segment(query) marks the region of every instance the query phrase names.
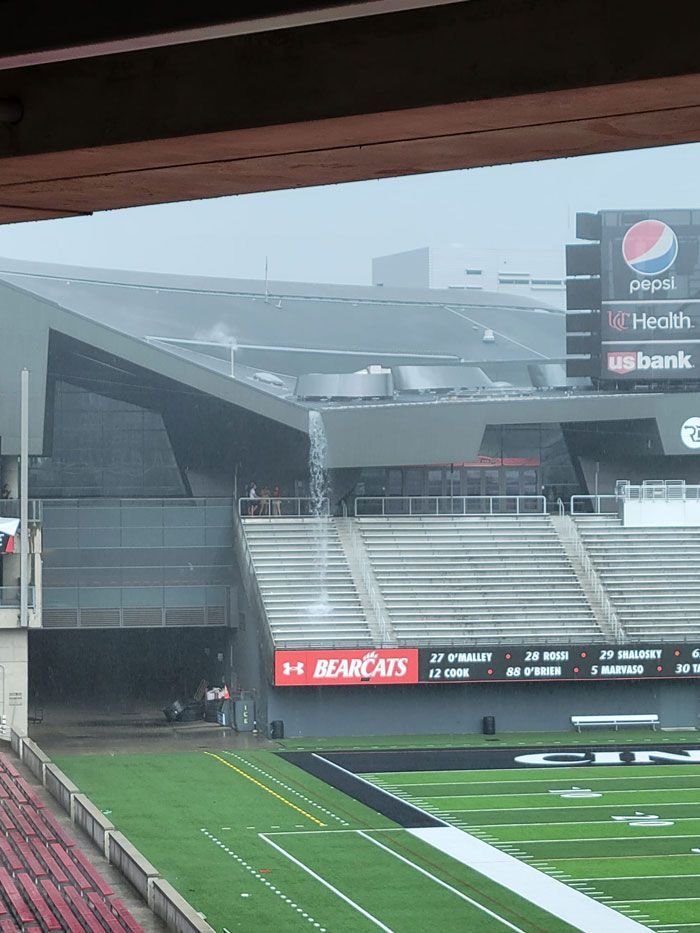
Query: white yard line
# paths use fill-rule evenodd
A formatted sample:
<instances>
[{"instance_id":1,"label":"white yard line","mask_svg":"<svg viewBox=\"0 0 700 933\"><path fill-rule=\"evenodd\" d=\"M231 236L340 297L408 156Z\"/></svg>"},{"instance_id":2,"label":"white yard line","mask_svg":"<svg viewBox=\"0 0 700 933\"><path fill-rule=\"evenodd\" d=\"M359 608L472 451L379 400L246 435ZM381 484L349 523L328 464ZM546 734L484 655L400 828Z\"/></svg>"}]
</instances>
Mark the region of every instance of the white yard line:
<instances>
[{"instance_id":1,"label":"white yard line","mask_svg":"<svg viewBox=\"0 0 700 933\"><path fill-rule=\"evenodd\" d=\"M395 781L385 782L387 787L432 786L448 787L453 786L492 786L500 784L510 786L531 783L540 783L550 785L554 783L563 783L567 781L558 781L558 773L551 773L549 778L540 778L510 779L502 778L492 781L446 781L414 782L410 781L402 782ZM673 775L631 775L627 777L586 777L584 781L589 782L641 781L691 779L698 779L700 775L696 773L691 774ZM518 774L523 773L524 769L512 772ZM694 788L700 787L700 785L693 785ZM543 773L539 771L534 773Z\"/></svg>"},{"instance_id":2,"label":"white yard line","mask_svg":"<svg viewBox=\"0 0 700 933\"><path fill-rule=\"evenodd\" d=\"M407 829L412 835L515 893L584 933L640 933L648 928L550 876L461 830L453 827Z\"/></svg>"},{"instance_id":3,"label":"white yard line","mask_svg":"<svg viewBox=\"0 0 700 933\"><path fill-rule=\"evenodd\" d=\"M263 840L325 887L350 906L369 920L386 933L392 933L391 929L386 926L379 920L334 886L269 838L263 833L258 834Z\"/></svg>"},{"instance_id":4,"label":"white yard line","mask_svg":"<svg viewBox=\"0 0 700 933\"><path fill-rule=\"evenodd\" d=\"M421 795L425 800L436 801L444 799L461 799L470 798L491 799L501 797L510 799L515 798L536 796L551 800L556 795L554 791L545 790L540 791L521 793L512 793L508 792L485 794L440 794L436 795L425 794ZM632 788L620 790L613 789L607 790L608 794L637 794L643 793L647 795L653 794L676 793L683 791L700 790L700 784L699 786L676 788L658 788L643 790ZM595 792L603 795L607 791L601 790ZM383 789L392 786L384 784ZM444 787L451 785L440 785Z\"/></svg>"},{"instance_id":5,"label":"white yard line","mask_svg":"<svg viewBox=\"0 0 700 933\"><path fill-rule=\"evenodd\" d=\"M617 809L627 805L622 803L610 804L594 804L584 805L576 803L546 806L540 807L503 807L481 808L450 808L436 807L440 812L449 813L511 812L515 813L520 812L562 810L611 809ZM659 802L643 803L639 805L657 808L664 807L678 807L679 803L671 802L667 803ZM679 804L688 807L700 807L700 802L686 802ZM386 788L381 789L387 792ZM434 800L440 798L430 798Z\"/></svg>"},{"instance_id":6,"label":"white yard line","mask_svg":"<svg viewBox=\"0 0 700 933\"><path fill-rule=\"evenodd\" d=\"M695 878L700 877L700 874L687 873L689 874L638 875L628 876L606 876L579 878L574 880L585 883L600 881L619 880L640 880L662 879ZM663 858L666 856L659 856Z\"/></svg>"},{"instance_id":7,"label":"white yard line","mask_svg":"<svg viewBox=\"0 0 700 933\"><path fill-rule=\"evenodd\" d=\"M580 844L595 841L622 841L635 842L639 841L646 842L653 838L666 840L679 839L697 839L698 834L665 834L649 832L645 835L613 836L593 837L583 836L567 838L557 838L515 839L499 840L499 844L515 846L543 843L573 843ZM668 857L662 853L657 853L657 857Z\"/></svg>"},{"instance_id":8,"label":"white yard line","mask_svg":"<svg viewBox=\"0 0 700 933\"><path fill-rule=\"evenodd\" d=\"M477 901L474 900L421 867L375 839L367 835L362 831L357 831L358 834L376 846L413 868L436 883L490 916L502 923L510 929L519 933L526 933L521 928L516 926L504 918Z\"/></svg>"}]
</instances>

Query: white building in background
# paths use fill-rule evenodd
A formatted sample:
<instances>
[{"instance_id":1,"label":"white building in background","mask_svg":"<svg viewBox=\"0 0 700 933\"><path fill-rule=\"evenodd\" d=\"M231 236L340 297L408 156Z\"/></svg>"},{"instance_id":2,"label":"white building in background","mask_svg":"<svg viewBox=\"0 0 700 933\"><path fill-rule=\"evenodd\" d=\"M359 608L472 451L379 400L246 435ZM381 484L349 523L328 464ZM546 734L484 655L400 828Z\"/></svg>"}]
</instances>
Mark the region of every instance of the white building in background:
<instances>
[{"instance_id":1,"label":"white building in background","mask_svg":"<svg viewBox=\"0 0 700 933\"><path fill-rule=\"evenodd\" d=\"M561 308L565 306L564 250L547 250L543 249L523 250L475 249L458 246L444 247L427 247L374 258L372 262L372 285L392 287L482 290L492 292L500 292L542 299L546 304Z\"/></svg>"}]
</instances>

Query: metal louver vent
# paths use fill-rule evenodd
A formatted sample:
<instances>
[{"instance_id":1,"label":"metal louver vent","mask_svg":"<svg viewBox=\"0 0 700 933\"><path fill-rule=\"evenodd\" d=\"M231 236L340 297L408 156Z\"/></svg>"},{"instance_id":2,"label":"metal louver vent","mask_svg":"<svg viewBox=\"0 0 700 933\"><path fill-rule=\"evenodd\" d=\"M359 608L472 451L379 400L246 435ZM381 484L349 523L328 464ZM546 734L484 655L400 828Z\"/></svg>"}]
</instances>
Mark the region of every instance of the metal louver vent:
<instances>
[{"instance_id":1,"label":"metal louver vent","mask_svg":"<svg viewBox=\"0 0 700 933\"><path fill-rule=\"evenodd\" d=\"M82 609L80 612L80 628L89 628L120 627L121 622L119 609Z\"/></svg>"},{"instance_id":2,"label":"metal louver vent","mask_svg":"<svg viewBox=\"0 0 700 933\"><path fill-rule=\"evenodd\" d=\"M122 623L124 627L161 627L163 624L163 612L161 608L141 608L137 609L131 608L122 610Z\"/></svg>"},{"instance_id":3,"label":"metal louver vent","mask_svg":"<svg viewBox=\"0 0 700 933\"><path fill-rule=\"evenodd\" d=\"M78 609L45 609L42 614L43 628L77 628L78 624Z\"/></svg>"},{"instance_id":4,"label":"metal louver vent","mask_svg":"<svg viewBox=\"0 0 700 933\"><path fill-rule=\"evenodd\" d=\"M226 613L224 607L207 607L206 612L207 625L226 625Z\"/></svg>"},{"instance_id":5,"label":"metal louver vent","mask_svg":"<svg viewBox=\"0 0 700 933\"><path fill-rule=\"evenodd\" d=\"M204 608L171 608L165 610L165 624L173 626L195 626L207 624Z\"/></svg>"}]
</instances>

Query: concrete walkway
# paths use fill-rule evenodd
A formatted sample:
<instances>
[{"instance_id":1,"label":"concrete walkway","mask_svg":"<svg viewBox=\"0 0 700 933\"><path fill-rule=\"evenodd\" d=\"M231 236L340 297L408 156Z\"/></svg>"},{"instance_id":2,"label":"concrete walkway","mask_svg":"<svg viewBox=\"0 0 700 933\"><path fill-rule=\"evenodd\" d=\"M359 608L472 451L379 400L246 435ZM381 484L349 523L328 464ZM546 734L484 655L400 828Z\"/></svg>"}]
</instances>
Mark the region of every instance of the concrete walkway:
<instances>
[{"instance_id":1,"label":"concrete walkway","mask_svg":"<svg viewBox=\"0 0 700 933\"><path fill-rule=\"evenodd\" d=\"M411 828L406 831L437 849L516 893L520 896L585 933L639 933L650 929L510 855L455 827Z\"/></svg>"}]
</instances>

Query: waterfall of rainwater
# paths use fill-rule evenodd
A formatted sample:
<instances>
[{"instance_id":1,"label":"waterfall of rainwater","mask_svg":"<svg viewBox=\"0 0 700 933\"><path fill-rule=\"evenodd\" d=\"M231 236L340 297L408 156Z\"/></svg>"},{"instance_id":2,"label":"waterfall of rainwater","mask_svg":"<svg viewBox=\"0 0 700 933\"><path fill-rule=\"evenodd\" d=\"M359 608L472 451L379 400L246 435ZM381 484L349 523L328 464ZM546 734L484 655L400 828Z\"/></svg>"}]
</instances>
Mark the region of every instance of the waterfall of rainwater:
<instances>
[{"instance_id":1,"label":"waterfall of rainwater","mask_svg":"<svg viewBox=\"0 0 700 933\"><path fill-rule=\"evenodd\" d=\"M310 443L309 462L310 494L310 512L315 521L314 532L317 556L317 576L319 587L318 598L309 608L309 612L314 615L326 615L333 611L328 598L327 579L330 524L328 493L327 452L327 439L321 413L312 409L309 413L309 433Z\"/></svg>"}]
</instances>

